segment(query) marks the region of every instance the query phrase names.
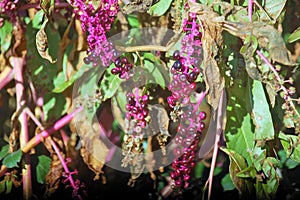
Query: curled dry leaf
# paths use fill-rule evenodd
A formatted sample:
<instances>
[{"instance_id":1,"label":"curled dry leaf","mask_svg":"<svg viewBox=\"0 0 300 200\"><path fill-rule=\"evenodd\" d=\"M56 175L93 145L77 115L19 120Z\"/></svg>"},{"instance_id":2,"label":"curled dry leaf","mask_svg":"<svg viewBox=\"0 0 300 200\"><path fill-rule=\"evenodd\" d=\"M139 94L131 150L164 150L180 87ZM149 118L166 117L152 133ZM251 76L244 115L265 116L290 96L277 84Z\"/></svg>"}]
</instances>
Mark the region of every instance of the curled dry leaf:
<instances>
[{"instance_id":1,"label":"curled dry leaf","mask_svg":"<svg viewBox=\"0 0 300 200\"><path fill-rule=\"evenodd\" d=\"M190 7L190 12L196 12L198 20L202 23L204 30L202 40L203 44L203 48L204 76L204 80L206 84L208 91L207 99L209 104L216 110L218 106L221 94L225 84L225 82L221 75L217 60L219 48L221 45L223 40L222 35L222 31L221 24L224 20L224 16L220 16L211 9L202 4L194 3L189 1Z\"/></svg>"},{"instance_id":2,"label":"curled dry leaf","mask_svg":"<svg viewBox=\"0 0 300 200\"><path fill-rule=\"evenodd\" d=\"M60 182L63 172L63 167L57 155L56 154L52 154L52 160L48 174L46 176L46 191L44 195L44 198L48 198L49 197L56 191L59 186ZM63 156L65 155L63 154L62 154Z\"/></svg>"},{"instance_id":3,"label":"curled dry leaf","mask_svg":"<svg viewBox=\"0 0 300 200\"><path fill-rule=\"evenodd\" d=\"M94 179L96 180L100 178L99 175L103 173L102 169L109 151L109 150L106 145L105 145L101 139L100 134L101 136L100 131L101 131L99 126L100 125L95 122L91 125L84 113L81 113L81 114L74 117L72 123L75 127L78 134L80 135L81 141L82 146L80 150L81 155L84 161L87 165L96 175Z\"/></svg>"},{"instance_id":4,"label":"curled dry leaf","mask_svg":"<svg viewBox=\"0 0 300 200\"><path fill-rule=\"evenodd\" d=\"M38 52L42 58L46 59L51 63L55 63L55 62L49 54L48 47L48 39L47 35L45 31L45 29L48 23L48 19L46 19L42 25L40 30L37 32L36 37L36 44Z\"/></svg>"},{"instance_id":5,"label":"curled dry leaf","mask_svg":"<svg viewBox=\"0 0 300 200\"><path fill-rule=\"evenodd\" d=\"M156 0L134 0L136 1L127 4L123 6L122 11L123 13L128 14L135 12L146 12Z\"/></svg>"}]
</instances>

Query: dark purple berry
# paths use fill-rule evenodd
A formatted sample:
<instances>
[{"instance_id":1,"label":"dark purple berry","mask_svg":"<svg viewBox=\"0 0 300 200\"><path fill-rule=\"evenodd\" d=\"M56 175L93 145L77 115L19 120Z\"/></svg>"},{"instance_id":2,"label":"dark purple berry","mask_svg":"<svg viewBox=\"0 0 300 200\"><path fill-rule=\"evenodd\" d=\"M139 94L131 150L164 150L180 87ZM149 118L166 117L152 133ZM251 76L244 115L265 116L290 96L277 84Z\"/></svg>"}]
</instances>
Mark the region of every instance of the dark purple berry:
<instances>
[{"instance_id":1,"label":"dark purple berry","mask_svg":"<svg viewBox=\"0 0 300 200\"><path fill-rule=\"evenodd\" d=\"M178 71L180 71L182 69L182 65L180 61L177 60L173 65L174 69Z\"/></svg>"},{"instance_id":2,"label":"dark purple berry","mask_svg":"<svg viewBox=\"0 0 300 200\"><path fill-rule=\"evenodd\" d=\"M111 73L115 75L120 73L121 72L120 68L116 68L116 67L112 69L111 72Z\"/></svg>"},{"instance_id":3,"label":"dark purple berry","mask_svg":"<svg viewBox=\"0 0 300 200\"><path fill-rule=\"evenodd\" d=\"M175 52L174 50L173 57L176 61L177 60L180 58L180 54L179 50L176 50Z\"/></svg>"},{"instance_id":4,"label":"dark purple berry","mask_svg":"<svg viewBox=\"0 0 300 200\"><path fill-rule=\"evenodd\" d=\"M190 83L194 82L197 78L198 76L195 72L191 72L191 74L190 72L187 78L187 79Z\"/></svg>"},{"instance_id":5,"label":"dark purple berry","mask_svg":"<svg viewBox=\"0 0 300 200\"><path fill-rule=\"evenodd\" d=\"M87 63L87 65L91 63L91 59L89 57L85 57L83 60L86 65Z\"/></svg>"},{"instance_id":6,"label":"dark purple berry","mask_svg":"<svg viewBox=\"0 0 300 200\"><path fill-rule=\"evenodd\" d=\"M122 57L122 63L124 64L128 64L128 60L125 56L123 59Z\"/></svg>"},{"instance_id":7,"label":"dark purple berry","mask_svg":"<svg viewBox=\"0 0 300 200\"><path fill-rule=\"evenodd\" d=\"M122 67L122 62L120 58L117 58L114 63L115 63L116 67Z\"/></svg>"}]
</instances>

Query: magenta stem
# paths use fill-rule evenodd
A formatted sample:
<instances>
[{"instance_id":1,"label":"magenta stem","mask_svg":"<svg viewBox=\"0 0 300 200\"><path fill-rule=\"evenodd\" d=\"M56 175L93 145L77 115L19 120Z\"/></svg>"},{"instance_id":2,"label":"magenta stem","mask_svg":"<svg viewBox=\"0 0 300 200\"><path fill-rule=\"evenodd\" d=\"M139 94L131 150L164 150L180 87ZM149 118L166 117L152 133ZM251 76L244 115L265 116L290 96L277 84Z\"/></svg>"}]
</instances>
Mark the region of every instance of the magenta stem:
<instances>
[{"instance_id":1,"label":"magenta stem","mask_svg":"<svg viewBox=\"0 0 300 200\"><path fill-rule=\"evenodd\" d=\"M25 98L25 91L23 75L24 58L18 57L11 57L10 60L11 65L14 67L15 74L16 90L16 102L17 100L16 110L18 111L22 108L22 104L26 103ZM31 169L30 158L29 154L25 154L23 160L22 174L23 192L23 198L27 200L27 199L31 199L32 195ZM19 139L20 141L20 148L22 148L26 146L29 139L28 132L28 127L27 114L24 112L22 110L19 116L20 126L21 124L20 131Z\"/></svg>"},{"instance_id":2,"label":"magenta stem","mask_svg":"<svg viewBox=\"0 0 300 200\"><path fill-rule=\"evenodd\" d=\"M283 82L275 68L263 54L258 50L256 50L256 52L259 56L270 68L271 69L280 85L280 89L284 92L284 94L286 97L286 99L290 104L293 109L299 118L300 116L300 115L294 105L288 91L281 83Z\"/></svg>"},{"instance_id":3,"label":"magenta stem","mask_svg":"<svg viewBox=\"0 0 300 200\"><path fill-rule=\"evenodd\" d=\"M200 93L199 96L200 96L198 101L195 107L194 108L194 112L196 112L202 102L205 97L207 93L207 91L204 91Z\"/></svg>"},{"instance_id":4,"label":"magenta stem","mask_svg":"<svg viewBox=\"0 0 300 200\"><path fill-rule=\"evenodd\" d=\"M11 69L10 70L6 76L0 81L0 90L2 90L14 77L14 71L15 70Z\"/></svg>"},{"instance_id":5,"label":"magenta stem","mask_svg":"<svg viewBox=\"0 0 300 200\"><path fill-rule=\"evenodd\" d=\"M28 142L26 146L21 150L25 153L27 153L28 152L42 141L43 138L46 138L52 134L60 129L71 121L75 115L83 110L83 107L79 107L71 113L65 116L56 122L55 123L54 125L38 134Z\"/></svg>"},{"instance_id":6,"label":"magenta stem","mask_svg":"<svg viewBox=\"0 0 300 200\"><path fill-rule=\"evenodd\" d=\"M253 0L248 0L248 16L251 23L252 23L252 19L253 7Z\"/></svg>"}]
</instances>

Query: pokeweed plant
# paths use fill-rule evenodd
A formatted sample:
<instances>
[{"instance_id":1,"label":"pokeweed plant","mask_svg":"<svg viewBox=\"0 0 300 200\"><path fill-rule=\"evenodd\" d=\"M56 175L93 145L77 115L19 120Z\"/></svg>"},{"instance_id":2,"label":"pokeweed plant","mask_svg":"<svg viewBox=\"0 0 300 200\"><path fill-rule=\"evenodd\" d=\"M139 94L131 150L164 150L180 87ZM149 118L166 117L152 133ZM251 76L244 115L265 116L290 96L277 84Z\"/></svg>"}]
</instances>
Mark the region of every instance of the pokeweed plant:
<instances>
[{"instance_id":1,"label":"pokeweed plant","mask_svg":"<svg viewBox=\"0 0 300 200\"><path fill-rule=\"evenodd\" d=\"M0 0L0 68L1 108L0 195L6 197L13 194L14 188L22 186L23 199L33 198L37 184L45 185L42 197L49 198L63 185L71 188L70 197L84 199L91 191L79 177L82 171L76 169L76 162L84 162L89 170L93 172L95 181L101 178L103 185L109 181L105 166L113 167L117 170L129 172L128 186L139 188L142 174L149 172L157 198L184 198L191 190L193 195L201 195L209 199L215 198L213 181L223 172L221 183L225 191L237 191L240 198L274 199L281 186L281 180L285 180L286 171L297 167L300 161L300 125L299 70L299 48L296 44L299 39L299 26L291 30L287 21L292 14L290 10L297 2L284 0L244 1L166 0L135 0L131 1L105 0L46 0L27 2L16 0ZM67 158L74 156L75 151L83 160ZM205 165L210 167L209 174L204 174ZM291 53L286 46L298 49ZM207 179L206 183L200 182L200 177ZM224 165L225 160L229 160L229 166ZM173 29L169 35L167 29Z\"/></svg>"}]
</instances>

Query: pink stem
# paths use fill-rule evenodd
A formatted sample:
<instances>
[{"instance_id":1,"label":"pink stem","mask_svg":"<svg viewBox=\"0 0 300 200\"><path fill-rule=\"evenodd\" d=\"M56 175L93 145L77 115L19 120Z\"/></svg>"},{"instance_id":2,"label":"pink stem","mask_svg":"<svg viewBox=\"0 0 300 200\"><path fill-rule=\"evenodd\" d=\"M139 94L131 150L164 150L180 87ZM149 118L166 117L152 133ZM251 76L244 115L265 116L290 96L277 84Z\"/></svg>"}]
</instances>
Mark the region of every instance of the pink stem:
<instances>
[{"instance_id":1,"label":"pink stem","mask_svg":"<svg viewBox=\"0 0 300 200\"><path fill-rule=\"evenodd\" d=\"M25 10L27 10L31 8L41 9L40 4L41 3L30 3L32 4L28 4L22 5L19 9L20 11ZM70 4L62 2L60 3L55 3L54 6L55 9L61 9L70 7L71 8Z\"/></svg>"},{"instance_id":2,"label":"pink stem","mask_svg":"<svg viewBox=\"0 0 300 200\"><path fill-rule=\"evenodd\" d=\"M79 107L71 113L65 116L56 122L55 123L54 125L38 134L28 142L26 146L23 148L22 149L23 153L27 153L28 152L42 141L43 138L46 138L52 134L60 129L71 121L75 115L83 110L83 107Z\"/></svg>"},{"instance_id":3,"label":"pink stem","mask_svg":"<svg viewBox=\"0 0 300 200\"><path fill-rule=\"evenodd\" d=\"M16 108L17 110L22 109L22 105L25 101L25 89L24 85L23 74L24 58L16 57L12 57L10 60L11 65L14 67L15 74L16 88L16 98L17 104ZM24 165L22 168L22 172L23 192L23 198L26 199L31 199L32 195L31 169L30 158L29 154L25 154L23 159ZM27 115L25 112L21 112L19 116L19 120L21 125L20 132L19 141L20 139L20 148L22 148L26 146L29 139L28 132L28 126Z\"/></svg>"},{"instance_id":4,"label":"pink stem","mask_svg":"<svg viewBox=\"0 0 300 200\"><path fill-rule=\"evenodd\" d=\"M11 69L10 70L5 77L1 80L0 81L0 89L1 91L3 87L4 88L14 77L14 71L15 70Z\"/></svg>"},{"instance_id":5,"label":"pink stem","mask_svg":"<svg viewBox=\"0 0 300 200\"><path fill-rule=\"evenodd\" d=\"M263 54L258 50L256 50L256 52L265 63L269 66L273 73L274 73L275 77L279 83L281 83L283 82L275 68ZM287 89L281 84L280 85L280 87L282 91L283 91L286 98L286 101L290 103L291 106L299 118L300 116L300 115L294 105Z\"/></svg>"},{"instance_id":6,"label":"pink stem","mask_svg":"<svg viewBox=\"0 0 300 200\"><path fill-rule=\"evenodd\" d=\"M252 23L252 19L253 7L253 0L248 0L248 16L251 23Z\"/></svg>"},{"instance_id":7,"label":"pink stem","mask_svg":"<svg viewBox=\"0 0 300 200\"><path fill-rule=\"evenodd\" d=\"M199 96L200 96L198 100L197 104L194 108L194 111L198 111L197 110L205 97L207 93L207 91L204 91L200 93Z\"/></svg>"}]
</instances>

